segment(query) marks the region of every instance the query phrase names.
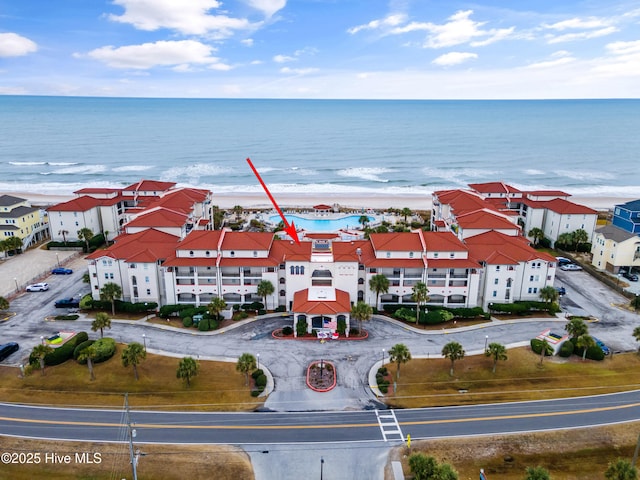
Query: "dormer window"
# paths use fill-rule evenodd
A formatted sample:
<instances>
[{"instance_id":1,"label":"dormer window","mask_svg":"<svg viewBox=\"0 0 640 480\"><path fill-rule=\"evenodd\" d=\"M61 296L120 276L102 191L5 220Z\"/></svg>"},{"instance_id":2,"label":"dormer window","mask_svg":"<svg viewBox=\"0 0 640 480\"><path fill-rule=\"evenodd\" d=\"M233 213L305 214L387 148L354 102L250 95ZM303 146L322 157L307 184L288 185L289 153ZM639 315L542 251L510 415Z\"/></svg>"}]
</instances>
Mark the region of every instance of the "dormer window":
<instances>
[{"instance_id":1,"label":"dormer window","mask_svg":"<svg viewBox=\"0 0 640 480\"><path fill-rule=\"evenodd\" d=\"M254 258L258 256L258 255L257 251L253 251L253 256Z\"/></svg>"},{"instance_id":2,"label":"dormer window","mask_svg":"<svg viewBox=\"0 0 640 480\"><path fill-rule=\"evenodd\" d=\"M390 258L391 257L391 253L390 252L386 252L386 258Z\"/></svg>"},{"instance_id":3,"label":"dormer window","mask_svg":"<svg viewBox=\"0 0 640 480\"><path fill-rule=\"evenodd\" d=\"M206 251L205 254L208 258L210 255L210 251Z\"/></svg>"},{"instance_id":4,"label":"dormer window","mask_svg":"<svg viewBox=\"0 0 640 480\"><path fill-rule=\"evenodd\" d=\"M190 257L193 257L194 255L194 251L190 251L189 254Z\"/></svg>"},{"instance_id":5,"label":"dormer window","mask_svg":"<svg viewBox=\"0 0 640 480\"><path fill-rule=\"evenodd\" d=\"M414 258L414 252L409 252L409 258Z\"/></svg>"},{"instance_id":6,"label":"dormer window","mask_svg":"<svg viewBox=\"0 0 640 480\"><path fill-rule=\"evenodd\" d=\"M235 257L235 251L231 251L230 253L230 257Z\"/></svg>"}]
</instances>

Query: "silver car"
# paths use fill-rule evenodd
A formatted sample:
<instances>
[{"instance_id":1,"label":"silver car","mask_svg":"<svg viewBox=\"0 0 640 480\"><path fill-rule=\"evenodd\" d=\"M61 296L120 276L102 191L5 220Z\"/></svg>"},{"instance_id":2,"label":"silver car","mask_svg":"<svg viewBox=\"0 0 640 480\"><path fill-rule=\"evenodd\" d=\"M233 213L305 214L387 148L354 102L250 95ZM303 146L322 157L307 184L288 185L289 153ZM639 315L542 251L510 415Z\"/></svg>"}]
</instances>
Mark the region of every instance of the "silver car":
<instances>
[{"instance_id":1,"label":"silver car","mask_svg":"<svg viewBox=\"0 0 640 480\"><path fill-rule=\"evenodd\" d=\"M37 283L26 286L26 290L28 292L32 292L45 291L49 290L49 287L48 283Z\"/></svg>"}]
</instances>

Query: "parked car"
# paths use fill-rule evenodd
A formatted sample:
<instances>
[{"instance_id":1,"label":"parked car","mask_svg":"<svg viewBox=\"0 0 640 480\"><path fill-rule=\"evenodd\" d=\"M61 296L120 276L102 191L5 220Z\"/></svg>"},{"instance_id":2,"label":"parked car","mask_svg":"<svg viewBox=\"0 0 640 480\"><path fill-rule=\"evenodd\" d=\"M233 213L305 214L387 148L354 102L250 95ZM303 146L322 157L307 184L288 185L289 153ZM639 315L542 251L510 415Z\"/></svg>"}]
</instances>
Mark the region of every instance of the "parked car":
<instances>
[{"instance_id":1,"label":"parked car","mask_svg":"<svg viewBox=\"0 0 640 480\"><path fill-rule=\"evenodd\" d=\"M55 302L55 307L58 308L78 308L79 306L80 300L72 297L68 298L61 299Z\"/></svg>"},{"instance_id":2,"label":"parked car","mask_svg":"<svg viewBox=\"0 0 640 480\"><path fill-rule=\"evenodd\" d=\"M634 281L638 281L638 275L635 274L628 271L624 271L622 274L623 277L629 280Z\"/></svg>"},{"instance_id":3,"label":"parked car","mask_svg":"<svg viewBox=\"0 0 640 480\"><path fill-rule=\"evenodd\" d=\"M566 290L565 287L556 287L556 289L559 295L561 296L566 294Z\"/></svg>"},{"instance_id":4,"label":"parked car","mask_svg":"<svg viewBox=\"0 0 640 480\"><path fill-rule=\"evenodd\" d=\"M577 271L582 270L582 267L579 265L572 263L568 263L570 264L561 265L560 268L561 270L566 271Z\"/></svg>"},{"instance_id":5,"label":"parked car","mask_svg":"<svg viewBox=\"0 0 640 480\"><path fill-rule=\"evenodd\" d=\"M596 344L596 345L600 347L605 355L609 355L611 352L610 348L603 343L602 341L595 337L592 337Z\"/></svg>"},{"instance_id":6,"label":"parked car","mask_svg":"<svg viewBox=\"0 0 640 480\"><path fill-rule=\"evenodd\" d=\"M15 342L10 342L0 346L0 361L2 361L15 352L19 350L19 344Z\"/></svg>"},{"instance_id":7,"label":"parked car","mask_svg":"<svg viewBox=\"0 0 640 480\"><path fill-rule=\"evenodd\" d=\"M49 290L49 287L48 283L37 283L26 286L26 290L28 292L32 292L45 291Z\"/></svg>"},{"instance_id":8,"label":"parked car","mask_svg":"<svg viewBox=\"0 0 640 480\"><path fill-rule=\"evenodd\" d=\"M559 266L561 266L570 264L574 263L569 259L564 257L558 256L556 259Z\"/></svg>"},{"instance_id":9,"label":"parked car","mask_svg":"<svg viewBox=\"0 0 640 480\"><path fill-rule=\"evenodd\" d=\"M58 274L65 275L72 274L74 270L70 269L61 267L56 267L58 268L54 268L51 273L55 275L60 275Z\"/></svg>"}]
</instances>

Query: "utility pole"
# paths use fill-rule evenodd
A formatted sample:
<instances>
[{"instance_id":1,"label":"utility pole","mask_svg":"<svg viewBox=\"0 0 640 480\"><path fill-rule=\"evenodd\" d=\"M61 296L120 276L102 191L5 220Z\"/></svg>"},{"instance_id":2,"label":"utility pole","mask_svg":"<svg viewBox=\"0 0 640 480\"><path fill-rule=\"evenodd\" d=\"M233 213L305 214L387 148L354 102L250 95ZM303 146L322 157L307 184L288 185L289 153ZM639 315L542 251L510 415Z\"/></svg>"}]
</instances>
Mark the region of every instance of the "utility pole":
<instances>
[{"instance_id":1,"label":"utility pole","mask_svg":"<svg viewBox=\"0 0 640 480\"><path fill-rule=\"evenodd\" d=\"M137 480L137 457L134 453L133 441L133 437L136 435L136 431L132 427L130 418L130 414L128 400L128 393L125 393L125 408L127 427L128 427L129 441L130 461L132 468L133 480Z\"/></svg>"}]
</instances>

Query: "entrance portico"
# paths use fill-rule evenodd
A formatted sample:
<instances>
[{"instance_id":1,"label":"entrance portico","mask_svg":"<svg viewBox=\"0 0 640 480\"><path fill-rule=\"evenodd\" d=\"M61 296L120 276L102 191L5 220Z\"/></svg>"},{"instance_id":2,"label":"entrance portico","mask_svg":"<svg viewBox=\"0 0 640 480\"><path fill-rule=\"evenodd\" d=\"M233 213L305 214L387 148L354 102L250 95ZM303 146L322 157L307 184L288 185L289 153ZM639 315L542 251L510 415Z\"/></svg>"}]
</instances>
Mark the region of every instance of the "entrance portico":
<instances>
[{"instance_id":1,"label":"entrance portico","mask_svg":"<svg viewBox=\"0 0 640 480\"><path fill-rule=\"evenodd\" d=\"M310 287L310 288L298 291L294 295L293 305L292 309L293 313L293 330L297 336L297 331L296 326L298 322L302 322L306 323L306 332L311 334L313 330L330 334L336 333L338 327L338 323L344 321L345 323L345 334L348 336L350 328L350 316L351 304L348 292L329 287Z\"/></svg>"}]
</instances>

